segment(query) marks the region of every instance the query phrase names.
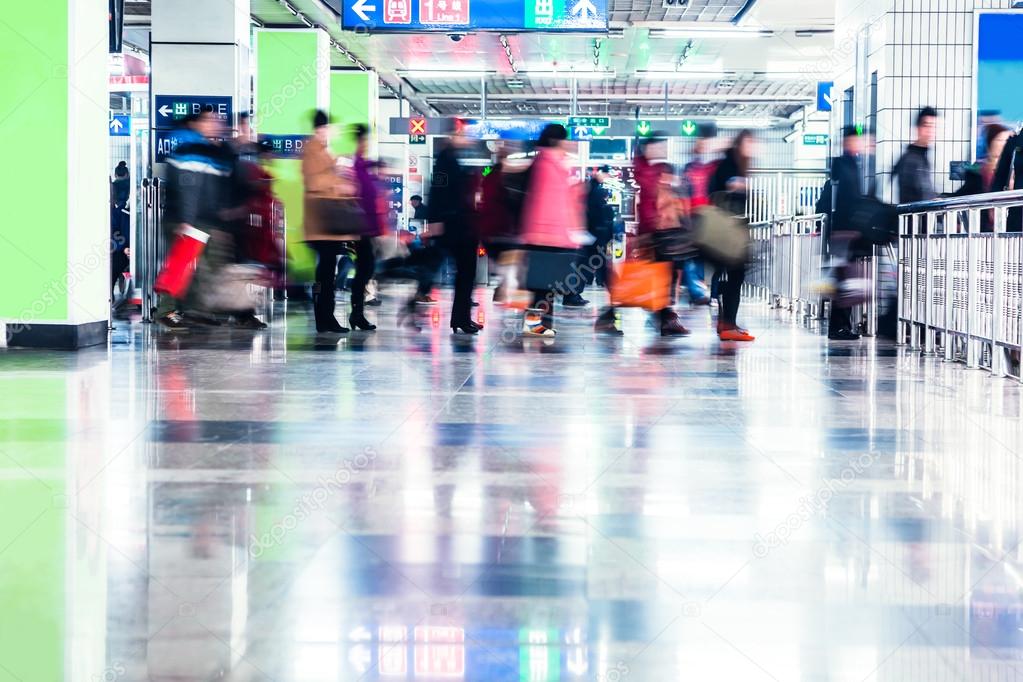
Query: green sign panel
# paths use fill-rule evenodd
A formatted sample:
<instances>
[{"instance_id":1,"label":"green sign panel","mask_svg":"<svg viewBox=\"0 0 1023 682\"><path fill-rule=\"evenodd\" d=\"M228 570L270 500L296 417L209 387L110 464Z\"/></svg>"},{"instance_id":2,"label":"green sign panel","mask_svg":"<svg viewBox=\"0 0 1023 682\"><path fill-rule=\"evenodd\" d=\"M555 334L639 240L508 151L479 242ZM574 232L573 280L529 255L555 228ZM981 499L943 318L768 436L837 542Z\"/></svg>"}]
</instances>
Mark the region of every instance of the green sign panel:
<instances>
[{"instance_id":1,"label":"green sign panel","mask_svg":"<svg viewBox=\"0 0 1023 682\"><path fill-rule=\"evenodd\" d=\"M610 126L610 117L586 116L569 116L568 121L569 127L582 127L605 128Z\"/></svg>"},{"instance_id":2,"label":"green sign panel","mask_svg":"<svg viewBox=\"0 0 1023 682\"><path fill-rule=\"evenodd\" d=\"M803 144L811 146L827 146L829 143L830 136L827 134L803 134Z\"/></svg>"},{"instance_id":3,"label":"green sign panel","mask_svg":"<svg viewBox=\"0 0 1023 682\"><path fill-rule=\"evenodd\" d=\"M695 136L698 130L698 125L693 121L689 119L682 121L680 128L682 135L687 137L691 137Z\"/></svg>"},{"instance_id":4,"label":"green sign panel","mask_svg":"<svg viewBox=\"0 0 1023 682\"><path fill-rule=\"evenodd\" d=\"M652 126L650 122L646 120L637 120L636 125L636 132L638 136L645 137L650 135L652 131Z\"/></svg>"}]
</instances>

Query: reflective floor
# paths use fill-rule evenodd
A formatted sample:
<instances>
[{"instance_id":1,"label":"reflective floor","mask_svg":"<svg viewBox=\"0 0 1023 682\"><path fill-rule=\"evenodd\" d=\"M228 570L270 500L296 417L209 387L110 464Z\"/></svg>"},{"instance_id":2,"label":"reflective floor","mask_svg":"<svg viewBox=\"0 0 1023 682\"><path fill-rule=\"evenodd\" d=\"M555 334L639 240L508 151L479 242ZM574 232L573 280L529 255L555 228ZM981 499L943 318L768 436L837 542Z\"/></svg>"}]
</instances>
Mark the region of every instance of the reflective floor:
<instances>
[{"instance_id":1,"label":"reflective floor","mask_svg":"<svg viewBox=\"0 0 1023 682\"><path fill-rule=\"evenodd\" d=\"M662 342L636 310L624 314L625 338L594 338L591 309L563 317L556 342L517 339L498 310L481 308L488 329L478 338L450 336L446 306L425 316L423 332L396 331L393 300L373 312L382 330L345 339L316 338L301 310L279 315L267 333L221 329L169 338L141 325L119 328L111 348L76 353L0 352L0 682L414 680L659 682L669 680L892 681L1023 680L1021 385L872 341L833 344L762 305L748 305L742 314L759 341L740 347L717 342L706 311L686 313L694 337Z\"/></svg>"}]
</instances>

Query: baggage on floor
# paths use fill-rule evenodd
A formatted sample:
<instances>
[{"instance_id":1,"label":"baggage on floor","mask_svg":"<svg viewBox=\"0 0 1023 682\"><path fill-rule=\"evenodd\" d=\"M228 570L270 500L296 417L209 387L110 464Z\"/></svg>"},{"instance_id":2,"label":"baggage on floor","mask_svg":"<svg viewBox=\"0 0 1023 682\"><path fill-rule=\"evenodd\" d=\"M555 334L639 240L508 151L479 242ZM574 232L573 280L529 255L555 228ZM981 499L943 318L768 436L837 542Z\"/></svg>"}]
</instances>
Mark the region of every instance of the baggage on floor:
<instances>
[{"instance_id":1,"label":"baggage on floor","mask_svg":"<svg viewBox=\"0 0 1023 682\"><path fill-rule=\"evenodd\" d=\"M210 235L193 227L189 226L181 230L169 250L162 267L154 283L154 292L161 294L165 294L177 299L184 298L194 276L199 258L203 252Z\"/></svg>"},{"instance_id":2,"label":"baggage on floor","mask_svg":"<svg viewBox=\"0 0 1023 682\"><path fill-rule=\"evenodd\" d=\"M228 313L238 313L259 310L266 305L266 293L270 280L268 271L260 265L229 264L221 268L215 277L213 286L205 287L200 296L201 302L204 309L211 312Z\"/></svg>"}]
</instances>

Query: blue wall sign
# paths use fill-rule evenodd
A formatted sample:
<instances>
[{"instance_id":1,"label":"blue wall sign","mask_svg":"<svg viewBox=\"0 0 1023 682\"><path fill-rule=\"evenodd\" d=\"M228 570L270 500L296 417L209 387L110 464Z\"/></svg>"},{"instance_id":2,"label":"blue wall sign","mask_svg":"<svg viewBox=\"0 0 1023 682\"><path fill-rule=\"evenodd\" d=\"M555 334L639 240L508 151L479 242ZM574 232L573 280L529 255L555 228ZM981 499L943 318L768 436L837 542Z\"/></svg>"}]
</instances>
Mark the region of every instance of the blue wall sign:
<instances>
[{"instance_id":1,"label":"blue wall sign","mask_svg":"<svg viewBox=\"0 0 1023 682\"><path fill-rule=\"evenodd\" d=\"M833 109L833 96L834 82L826 82L822 81L817 83L817 110L821 112L831 112Z\"/></svg>"},{"instance_id":2,"label":"blue wall sign","mask_svg":"<svg viewBox=\"0 0 1023 682\"><path fill-rule=\"evenodd\" d=\"M403 199L404 191L403 185L404 181L403 175L394 174L385 174L381 178L387 193L388 208L395 213L404 213L404 203Z\"/></svg>"},{"instance_id":3,"label":"blue wall sign","mask_svg":"<svg viewBox=\"0 0 1023 682\"><path fill-rule=\"evenodd\" d=\"M165 129L173 127L176 122L187 116L200 113L208 106L212 107L214 112L223 122L229 126L233 125L234 117L232 97L226 96L163 95L162 95L156 95L153 111L154 128Z\"/></svg>"},{"instance_id":4,"label":"blue wall sign","mask_svg":"<svg viewBox=\"0 0 1023 682\"><path fill-rule=\"evenodd\" d=\"M276 158L283 158L296 159L302 156L304 149L304 145L309 136L303 135L277 135L261 134L259 137L260 142L269 142L273 147L273 156Z\"/></svg>"},{"instance_id":5,"label":"blue wall sign","mask_svg":"<svg viewBox=\"0 0 1023 682\"><path fill-rule=\"evenodd\" d=\"M608 21L607 0L343 0L342 25L347 30L365 30L371 32L479 30L501 30L571 32L603 32L607 30Z\"/></svg>"},{"instance_id":6,"label":"blue wall sign","mask_svg":"<svg viewBox=\"0 0 1023 682\"><path fill-rule=\"evenodd\" d=\"M110 137L131 137L131 119L130 115L111 115L108 126Z\"/></svg>"}]
</instances>

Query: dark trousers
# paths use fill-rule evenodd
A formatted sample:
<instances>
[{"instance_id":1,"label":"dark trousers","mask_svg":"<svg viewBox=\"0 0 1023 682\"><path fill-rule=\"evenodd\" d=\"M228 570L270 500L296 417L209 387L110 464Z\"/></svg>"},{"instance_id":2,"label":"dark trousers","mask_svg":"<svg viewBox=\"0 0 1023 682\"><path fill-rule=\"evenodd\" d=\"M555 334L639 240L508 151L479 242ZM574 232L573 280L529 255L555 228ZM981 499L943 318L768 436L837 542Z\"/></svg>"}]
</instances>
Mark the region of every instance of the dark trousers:
<instances>
[{"instance_id":1,"label":"dark trousers","mask_svg":"<svg viewBox=\"0 0 1023 682\"><path fill-rule=\"evenodd\" d=\"M829 324L828 331L830 335L840 331L852 331L852 312L850 308L839 307L837 299L832 299L829 320Z\"/></svg>"},{"instance_id":2,"label":"dark trousers","mask_svg":"<svg viewBox=\"0 0 1023 682\"><path fill-rule=\"evenodd\" d=\"M120 278L127 269L129 265L129 258L123 250L116 250L111 253L111 289L115 286Z\"/></svg>"},{"instance_id":3,"label":"dark trousers","mask_svg":"<svg viewBox=\"0 0 1023 682\"><path fill-rule=\"evenodd\" d=\"M472 295L476 274L478 254L477 253L477 241L462 237L445 240L446 246L454 262L456 270L454 285L454 295L451 314L451 325L460 325L471 320Z\"/></svg>"},{"instance_id":4,"label":"dark trousers","mask_svg":"<svg viewBox=\"0 0 1023 682\"><path fill-rule=\"evenodd\" d=\"M746 274L746 264L745 262L725 270L726 280L721 282L720 289L720 323L726 326L736 326L742 288Z\"/></svg>"},{"instance_id":5,"label":"dark trousers","mask_svg":"<svg viewBox=\"0 0 1023 682\"><path fill-rule=\"evenodd\" d=\"M430 294L439 271L443 263L443 252L436 240L431 239L421 247L411 252L404 262L406 266L414 269L416 273L417 285L416 295L421 296L426 296Z\"/></svg>"},{"instance_id":6,"label":"dark trousers","mask_svg":"<svg viewBox=\"0 0 1023 682\"><path fill-rule=\"evenodd\" d=\"M530 308L540 311L543 325L548 328L553 329L554 323L554 302L556 296L554 290L532 290L533 298Z\"/></svg>"},{"instance_id":7,"label":"dark trousers","mask_svg":"<svg viewBox=\"0 0 1023 682\"><path fill-rule=\"evenodd\" d=\"M375 269L375 257L371 240L366 237L356 242L326 241L314 241L308 243L317 255L314 291L314 310L318 324L326 316L333 316L335 304L335 288L338 257L347 251L349 247L353 248L356 256L356 270L351 289L351 299L353 312L360 313L364 307L366 285L372 277Z\"/></svg>"}]
</instances>

